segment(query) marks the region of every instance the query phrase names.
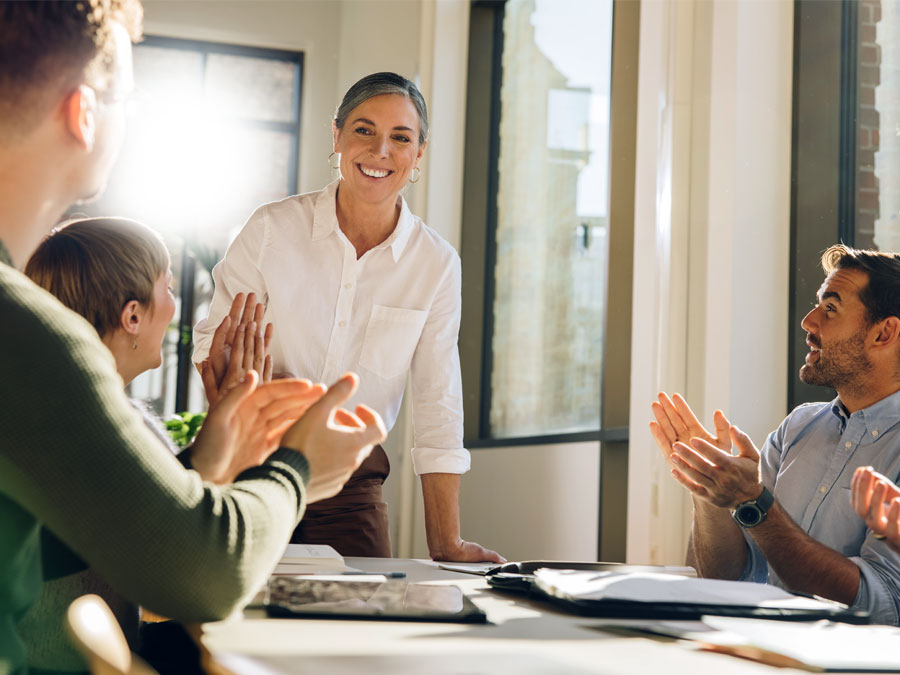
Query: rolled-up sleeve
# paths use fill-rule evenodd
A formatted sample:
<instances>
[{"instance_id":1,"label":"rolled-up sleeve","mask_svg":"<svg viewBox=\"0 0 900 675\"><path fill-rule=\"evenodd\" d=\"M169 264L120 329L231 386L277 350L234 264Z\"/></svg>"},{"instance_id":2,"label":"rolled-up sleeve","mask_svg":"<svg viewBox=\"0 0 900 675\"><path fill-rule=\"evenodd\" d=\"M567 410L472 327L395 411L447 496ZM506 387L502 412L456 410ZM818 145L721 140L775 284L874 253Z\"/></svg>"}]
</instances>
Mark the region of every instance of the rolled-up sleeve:
<instances>
[{"instance_id":1,"label":"rolled-up sleeve","mask_svg":"<svg viewBox=\"0 0 900 675\"><path fill-rule=\"evenodd\" d=\"M267 289L265 279L261 271L260 259L267 231L266 225L267 211L265 205L255 211L227 250L223 260L216 264L212 273L215 289L208 317L199 320L193 330L194 347L192 357L193 363L198 364L208 357L214 332L228 314L232 303L236 295L241 292L255 292L259 301L267 302Z\"/></svg>"},{"instance_id":2,"label":"rolled-up sleeve","mask_svg":"<svg viewBox=\"0 0 900 675\"><path fill-rule=\"evenodd\" d=\"M767 560L759 548L744 530L744 534L747 550L747 561L743 572L738 580L759 583L767 583L769 580L769 570Z\"/></svg>"},{"instance_id":3,"label":"rolled-up sleeve","mask_svg":"<svg viewBox=\"0 0 900 675\"><path fill-rule=\"evenodd\" d=\"M860 568L860 584L857 596L851 609L870 612L872 623L894 625L900 624L900 611L897 606L900 599L900 556L891 550L885 541L876 539L870 531L867 536L859 555L849 559Z\"/></svg>"},{"instance_id":4,"label":"rolled-up sleeve","mask_svg":"<svg viewBox=\"0 0 900 675\"><path fill-rule=\"evenodd\" d=\"M412 449L413 466L417 475L428 473L464 473L470 469L470 454L463 446L463 412L462 387L458 347L458 336L461 312L461 266L459 256L453 250L448 256L442 277L413 357L411 368L412 380L413 419L415 445Z\"/></svg>"}]
</instances>

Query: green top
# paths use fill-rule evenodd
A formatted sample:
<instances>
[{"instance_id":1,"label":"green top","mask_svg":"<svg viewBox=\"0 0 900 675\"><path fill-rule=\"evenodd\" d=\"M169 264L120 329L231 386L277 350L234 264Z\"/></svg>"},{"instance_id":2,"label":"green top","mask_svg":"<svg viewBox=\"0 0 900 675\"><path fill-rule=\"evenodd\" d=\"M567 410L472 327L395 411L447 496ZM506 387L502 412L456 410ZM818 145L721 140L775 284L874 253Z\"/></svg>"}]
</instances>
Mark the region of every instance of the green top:
<instances>
[{"instance_id":1,"label":"green top","mask_svg":"<svg viewBox=\"0 0 900 675\"><path fill-rule=\"evenodd\" d=\"M259 588L281 555L303 511L308 465L302 454L282 447L261 466L245 471L233 485L221 487L203 482L196 472L185 470L148 428L126 398L113 359L90 324L11 267L10 257L0 242L0 381L5 392L0 407L0 674L25 672L26 655L14 625L38 596L42 580L39 530L42 522L127 598L165 616L188 622L215 620L226 617Z\"/></svg>"}]
</instances>

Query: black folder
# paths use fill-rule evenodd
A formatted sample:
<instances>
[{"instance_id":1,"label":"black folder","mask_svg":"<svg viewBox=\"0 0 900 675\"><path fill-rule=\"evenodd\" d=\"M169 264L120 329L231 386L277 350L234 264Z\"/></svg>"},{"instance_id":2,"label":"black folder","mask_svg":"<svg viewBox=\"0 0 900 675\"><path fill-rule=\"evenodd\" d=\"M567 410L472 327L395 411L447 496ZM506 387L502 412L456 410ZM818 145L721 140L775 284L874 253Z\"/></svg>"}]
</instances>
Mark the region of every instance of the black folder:
<instances>
[{"instance_id":1,"label":"black folder","mask_svg":"<svg viewBox=\"0 0 900 675\"><path fill-rule=\"evenodd\" d=\"M495 572L487 577L489 585L496 590L527 594L533 599L546 601L563 611L584 616L614 618L673 620L698 620L705 615L714 615L771 619L794 621L813 621L823 619L854 624L867 624L871 620L868 612L851 610L842 604L825 601L817 608L787 608L687 602L648 602L614 599L586 599L572 596L555 588L537 585L534 572L541 567L534 567L536 563L521 563L522 572ZM659 568L648 566L619 565L604 563L581 563L577 569L583 571L596 571L600 574L609 572L624 573L658 572ZM556 569L566 569L563 562L544 566Z\"/></svg>"}]
</instances>

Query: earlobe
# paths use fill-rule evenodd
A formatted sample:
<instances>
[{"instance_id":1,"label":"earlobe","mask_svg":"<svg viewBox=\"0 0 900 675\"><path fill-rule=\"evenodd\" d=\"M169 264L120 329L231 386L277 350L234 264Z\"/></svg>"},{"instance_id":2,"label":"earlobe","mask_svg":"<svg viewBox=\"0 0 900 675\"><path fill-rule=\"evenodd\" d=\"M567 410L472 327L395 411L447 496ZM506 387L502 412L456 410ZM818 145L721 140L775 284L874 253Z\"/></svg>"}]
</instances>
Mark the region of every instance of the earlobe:
<instances>
[{"instance_id":1,"label":"earlobe","mask_svg":"<svg viewBox=\"0 0 900 675\"><path fill-rule=\"evenodd\" d=\"M93 150L96 128L95 112L96 108L96 95L91 87L81 84L76 90L71 93L65 102L65 117L68 130L79 144L89 153Z\"/></svg>"}]
</instances>

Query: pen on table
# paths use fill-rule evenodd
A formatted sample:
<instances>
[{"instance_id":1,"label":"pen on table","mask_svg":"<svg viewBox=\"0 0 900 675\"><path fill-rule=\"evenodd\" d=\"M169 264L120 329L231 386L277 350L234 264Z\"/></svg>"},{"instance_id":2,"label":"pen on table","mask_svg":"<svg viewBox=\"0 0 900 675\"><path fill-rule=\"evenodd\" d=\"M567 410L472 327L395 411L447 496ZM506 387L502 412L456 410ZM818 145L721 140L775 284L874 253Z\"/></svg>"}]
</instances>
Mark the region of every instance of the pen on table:
<instances>
[{"instance_id":1,"label":"pen on table","mask_svg":"<svg viewBox=\"0 0 900 675\"><path fill-rule=\"evenodd\" d=\"M406 577L406 573L401 571L389 572L362 571L358 572L351 571L329 572L323 571L315 574L326 576L383 576L390 579L398 579Z\"/></svg>"}]
</instances>

